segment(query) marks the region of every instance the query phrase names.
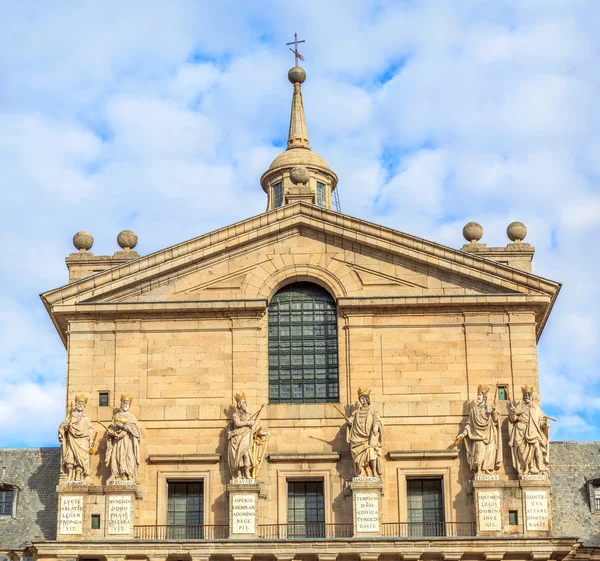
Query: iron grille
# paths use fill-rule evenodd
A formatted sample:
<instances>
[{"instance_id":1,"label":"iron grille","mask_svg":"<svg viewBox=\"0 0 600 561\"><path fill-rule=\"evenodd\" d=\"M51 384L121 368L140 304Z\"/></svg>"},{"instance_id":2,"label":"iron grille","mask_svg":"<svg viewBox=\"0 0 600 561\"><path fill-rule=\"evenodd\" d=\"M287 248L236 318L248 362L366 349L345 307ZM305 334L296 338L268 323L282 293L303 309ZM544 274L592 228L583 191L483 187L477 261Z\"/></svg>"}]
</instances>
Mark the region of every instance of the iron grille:
<instances>
[{"instance_id":1,"label":"iron grille","mask_svg":"<svg viewBox=\"0 0 600 561\"><path fill-rule=\"evenodd\" d=\"M308 283L295 283L282 288L273 298L269 306L269 403L308 403L335 402L339 401L337 311L335 303L330 294L321 287Z\"/></svg>"}]
</instances>

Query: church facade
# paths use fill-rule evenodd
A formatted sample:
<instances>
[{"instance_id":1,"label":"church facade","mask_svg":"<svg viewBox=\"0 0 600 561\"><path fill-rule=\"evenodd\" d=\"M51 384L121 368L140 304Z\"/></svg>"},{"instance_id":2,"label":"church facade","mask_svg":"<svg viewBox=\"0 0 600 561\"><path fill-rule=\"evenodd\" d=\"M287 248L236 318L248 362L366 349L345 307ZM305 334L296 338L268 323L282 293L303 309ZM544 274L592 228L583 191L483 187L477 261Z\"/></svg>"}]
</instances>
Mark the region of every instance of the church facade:
<instances>
[{"instance_id":1,"label":"church facade","mask_svg":"<svg viewBox=\"0 0 600 561\"><path fill-rule=\"evenodd\" d=\"M463 230L468 242L460 251L336 212L337 176L309 146L301 90L306 74L296 66L288 73L293 89L288 147L260 178L268 200L266 213L144 257L133 251L138 238L129 230L118 235L122 250L111 256L93 256L91 235L81 232L73 240L79 252L67 257L70 283L41 296L67 351L66 416L59 428L60 465L56 483L56 533L49 539L35 539L30 555L46 560L263 560L502 560L596 558L599 548L582 547L581 536L555 533L550 435L552 421L540 409L536 347L561 286L531 273L532 246L522 241L527 231L520 222L509 225L507 247L491 249L481 243L482 227L472 222Z\"/></svg>"}]
</instances>

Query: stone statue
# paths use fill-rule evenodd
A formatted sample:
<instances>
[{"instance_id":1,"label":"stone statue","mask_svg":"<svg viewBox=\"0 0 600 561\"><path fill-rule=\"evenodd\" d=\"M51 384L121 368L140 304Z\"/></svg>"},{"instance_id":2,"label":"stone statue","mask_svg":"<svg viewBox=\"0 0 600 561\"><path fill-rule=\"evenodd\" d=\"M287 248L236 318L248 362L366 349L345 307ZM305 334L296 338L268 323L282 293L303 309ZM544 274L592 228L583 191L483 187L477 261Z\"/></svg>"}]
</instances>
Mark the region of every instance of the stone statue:
<instances>
[{"instance_id":1,"label":"stone statue","mask_svg":"<svg viewBox=\"0 0 600 561\"><path fill-rule=\"evenodd\" d=\"M455 438L457 446L464 438L469 465L474 474L491 474L500 468L502 460L502 449L501 418L497 411L495 401L489 409L486 401L490 386L479 385L477 391L477 399L476 404L472 405L467 422L463 431Z\"/></svg>"},{"instance_id":2,"label":"stone statue","mask_svg":"<svg viewBox=\"0 0 600 561\"><path fill-rule=\"evenodd\" d=\"M257 424L258 419L264 404L256 414L252 415L248 412L245 393L239 394L235 393L236 409L229 424L227 433L228 443L228 462L232 479L255 479L265 454L268 443L269 433L261 431Z\"/></svg>"},{"instance_id":3,"label":"stone statue","mask_svg":"<svg viewBox=\"0 0 600 561\"><path fill-rule=\"evenodd\" d=\"M524 475L547 474L549 461L549 429L548 422L549 418L545 416L537 405L533 403L533 386L522 386L523 401L519 403L509 403L509 445L511 449L513 465L520 476Z\"/></svg>"},{"instance_id":4,"label":"stone statue","mask_svg":"<svg viewBox=\"0 0 600 561\"><path fill-rule=\"evenodd\" d=\"M140 463L139 456L139 448L141 437L141 431L137 419L129 410L133 397L123 394L121 398L121 405L119 410L114 416L112 421L107 430L107 439L106 466L110 468L111 475L108 481L127 480L136 481L138 468Z\"/></svg>"},{"instance_id":5,"label":"stone statue","mask_svg":"<svg viewBox=\"0 0 600 561\"><path fill-rule=\"evenodd\" d=\"M90 474L90 455L92 451L94 432L88 417L84 413L88 398L84 395L75 395L75 404L71 406L68 416L59 426L58 437L61 447L61 454L60 467L62 480L75 481L84 481Z\"/></svg>"},{"instance_id":6,"label":"stone statue","mask_svg":"<svg viewBox=\"0 0 600 561\"><path fill-rule=\"evenodd\" d=\"M382 473L381 459L383 443L383 425L378 413L371 408L370 390L358 388L359 405L347 420L347 441L350 445L350 449L354 465L355 476L370 477L381 477Z\"/></svg>"}]
</instances>

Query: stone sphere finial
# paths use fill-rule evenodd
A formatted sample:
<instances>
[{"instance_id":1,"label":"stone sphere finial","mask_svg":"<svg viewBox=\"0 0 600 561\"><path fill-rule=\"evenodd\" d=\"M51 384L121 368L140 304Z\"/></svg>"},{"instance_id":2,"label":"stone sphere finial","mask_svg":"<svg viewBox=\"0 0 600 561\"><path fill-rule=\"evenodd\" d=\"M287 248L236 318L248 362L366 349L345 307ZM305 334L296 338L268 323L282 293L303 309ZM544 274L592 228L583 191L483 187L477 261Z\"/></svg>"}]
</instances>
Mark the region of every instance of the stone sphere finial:
<instances>
[{"instance_id":1,"label":"stone sphere finial","mask_svg":"<svg viewBox=\"0 0 600 561\"><path fill-rule=\"evenodd\" d=\"M473 243L477 243L481 239L483 235L483 228L479 223L475 222L469 222L464 226L463 231L463 235L465 239L469 242Z\"/></svg>"},{"instance_id":2,"label":"stone sphere finial","mask_svg":"<svg viewBox=\"0 0 600 561\"><path fill-rule=\"evenodd\" d=\"M306 78L306 74L305 70L301 67L296 66L291 68L288 73L288 77L289 81L293 84L297 83L302 84Z\"/></svg>"},{"instance_id":3,"label":"stone sphere finial","mask_svg":"<svg viewBox=\"0 0 600 561\"><path fill-rule=\"evenodd\" d=\"M527 229L525 225L521 222L516 221L511 223L507 228L507 235L510 240L517 243L521 242L525 238L527 234Z\"/></svg>"},{"instance_id":4,"label":"stone sphere finial","mask_svg":"<svg viewBox=\"0 0 600 561\"><path fill-rule=\"evenodd\" d=\"M90 250L92 248L94 240L92 235L88 232L84 231L80 231L74 235L73 240L73 244L78 251L83 252Z\"/></svg>"},{"instance_id":5,"label":"stone sphere finial","mask_svg":"<svg viewBox=\"0 0 600 561\"><path fill-rule=\"evenodd\" d=\"M303 166L295 166L290 173L290 179L294 185L302 184L306 184L309 180L310 176L309 172L307 168Z\"/></svg>"},{"instance_id":6,"label":"stone sphere finial","mask_svg":"<svg viewBox=\"0 0 600 561\"><path fill-rule=\"evenodd\" d=\"M138 241L138 237L133 231L129 230L124 230L119 233L117 237L117 243L123 250L132 249L136 247Z\"/></svg>"}]
</instances>

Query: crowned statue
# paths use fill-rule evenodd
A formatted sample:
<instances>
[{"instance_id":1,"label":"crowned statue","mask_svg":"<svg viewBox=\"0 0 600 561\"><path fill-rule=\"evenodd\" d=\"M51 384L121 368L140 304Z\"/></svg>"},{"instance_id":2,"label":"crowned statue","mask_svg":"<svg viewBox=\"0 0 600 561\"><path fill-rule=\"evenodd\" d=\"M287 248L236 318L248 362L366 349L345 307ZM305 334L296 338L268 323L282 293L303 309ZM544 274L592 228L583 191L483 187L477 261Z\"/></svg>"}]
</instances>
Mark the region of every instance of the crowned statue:
<instances>
[{"instance_id":1,"label":"crowned statue","mask_svg":"<svg viewBox=\"0 0 600 561\"><path fill-rule=\"evenodd\" d=\"M58 439L61 447L60 468L61 480L85 482L86 478L90 476L90 455L93 451L94 432L89 419L84 412L88 399L84 394L75 395L75 403L70 405L67 417L60 425L58 431Z\"/></svg>"},{"instance_id":2,"label":"crowned statue","mask_svg":"<svg viewBox=\"0 0 600 561\"><path fill-rule=\"evenodd\" d=\"M381 460L383 444L383 424L378 413L371 406L370 394L371 390L358 388L358 403L350 418L346 417L347 423L347 441L350 445L350 449L353 461L355 477L382 477L382 467Z\"/></svg>"},{"instance_id":3,"label":"crowned statue","mask_svg":"<svg viewBox=\"0 0 600 561\"><path fill-rule=\"evenodd\" d=\"M232 479L255 479L261 466L267 448L270 434L261 430L257 423L264 405L253 415L248 412L245 392L240 394L235 393L236 407L229 424L227 433L228 443L228 462Z\"/></svg>"},{"instance_id":4,"label":"crowned statue","mask_svg":"<svg viewBox=\"0 0 600 561\"><path fill-rule=\"evenodd\" d=\"M471 406L469 417L463 430L456 438L455 442L457 446L464 438L467 457L471 469L475 475L489 475L500 468L502 460L502 449L501 418L497 410L495 400L490 409L487 403L487 398L489 391L489 385L478 385L476 402Z\"/></svg>"},{"instance_id":5,"label":"crowned statue","mask_svg":"<svg viewBox=\"0 0 600 561\"><path fill-rule=\"evenodd\" d=\"M554 420L543 414L541 410L533 401L533 386L526 385L521 387L523 399L521 403L509 403L509 442L513 464L520 476L529 475L547 474L549 462L549 429L548 420Z\"/></svg>"},{"instance_id":6,"label":"crowned statue","mask_svg":"<svg viewBox=\"0 0 600 561\"><path fill-rule=\"evenodd\" d=\"M112 471L108 483L122 480L131 481L136 481L140 458L139 449L141 437L141 432L137 418L129 411L133 398L123 393L119 411L115 414L107 430L106 466Z\"/></svg>"}]
</instances>

